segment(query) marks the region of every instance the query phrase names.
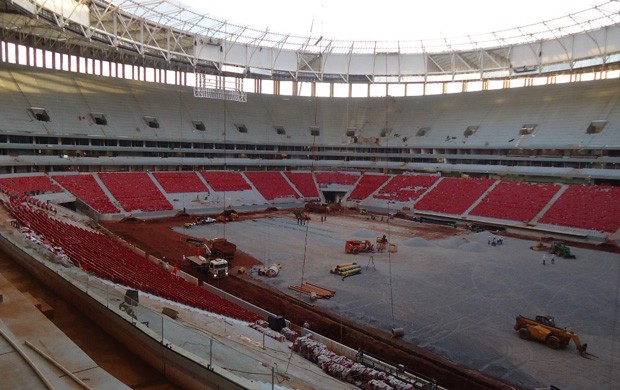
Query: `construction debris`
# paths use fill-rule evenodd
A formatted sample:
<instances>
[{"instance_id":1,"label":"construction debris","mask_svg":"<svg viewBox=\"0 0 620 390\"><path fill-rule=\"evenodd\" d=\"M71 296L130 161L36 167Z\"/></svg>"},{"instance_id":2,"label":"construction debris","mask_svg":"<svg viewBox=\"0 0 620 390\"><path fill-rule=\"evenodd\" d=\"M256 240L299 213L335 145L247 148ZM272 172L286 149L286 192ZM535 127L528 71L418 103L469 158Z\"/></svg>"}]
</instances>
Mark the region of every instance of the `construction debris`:
<instances>
[{"instance_id":1,"label":"construction debris","mask_svg":"<svg viewBox=\"0 0 620 390\"><path fill-rule=\"evenodd\" d=\"M308 295L316 297L318 299L328 299L334 296L336 292L332 290L310 283L306 282L299 286L295 286L291 285L288 288L294 291Z\"/></svg>"}]
</instances>

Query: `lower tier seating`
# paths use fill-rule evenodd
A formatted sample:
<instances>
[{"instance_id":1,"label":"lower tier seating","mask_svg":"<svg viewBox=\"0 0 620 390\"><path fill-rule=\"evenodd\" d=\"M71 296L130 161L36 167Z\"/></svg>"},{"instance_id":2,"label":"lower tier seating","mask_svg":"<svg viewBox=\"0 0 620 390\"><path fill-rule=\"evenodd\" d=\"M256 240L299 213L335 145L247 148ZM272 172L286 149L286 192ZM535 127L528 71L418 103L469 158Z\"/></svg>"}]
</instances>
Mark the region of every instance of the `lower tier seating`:
<instances>
[{"instance_id":1,"label":"lower tier seating","mask_svg":"<svg viewBox=\"0 0 620 390\"><path fill-rule=\"evenodd\" d=\"M102 278L161 297L223 315L247 321L253 322L259 319L257 315L206 290L179 278L129 249L110 237L69 224L48 216L45 212L27 207L18 200L2 203L16 220L50 242L54 246L60 247L75 265Z\"/></svg>"}]
</instances>

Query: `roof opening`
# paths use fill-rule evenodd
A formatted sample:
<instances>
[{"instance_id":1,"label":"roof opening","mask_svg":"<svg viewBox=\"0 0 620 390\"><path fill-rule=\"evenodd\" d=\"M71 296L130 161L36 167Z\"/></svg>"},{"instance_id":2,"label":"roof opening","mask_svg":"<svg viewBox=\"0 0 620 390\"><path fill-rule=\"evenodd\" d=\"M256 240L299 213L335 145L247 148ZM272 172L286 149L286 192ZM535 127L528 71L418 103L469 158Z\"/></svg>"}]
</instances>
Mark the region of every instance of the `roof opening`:
<instances>
[{"instance_id":1,"label":"roof opening","mask_svg":"<svg viewBox=\"0 0 620 390\"><path fill-rule=\"evenodd\" d=\"M354 137L356 134L357 128L353 127L349 127L351 128L347 128L346 133L345 133L347 137Z\"/></svg>"},{"instance_id":2,"label":"roof opening","mask_svg":"<svg viewBox=\"0 0 620 390\"><path fill-rule=\"evenodd\" d=\"M429 127L422 127L416 132L416 136L419 137L425 136L429 132L431 128Z\"/></svg>"},{"instance_id":3,"label":"roof opening","mask_svg":"<svg viewBox=\"0 0 620 390\"><path fill-rule=\"evenodd\" d=\"M380 136L383 137L389 137L392 132L393 129L392 128L388 128L386 127L381 130Z\"/></svg>"},{"instance_id":4,"label":"roof opening","mask_svg":"<svg viewBox=\"0 0 620 390\"><path fill-rule=\"evenodd\" d=\"M588 127L586 131L587 134L597 134L601 132L603 130L607 123L607 121L603 120L598 120L596 121L592 121Z\"/></svg>"},{"instance_id":5,"label":"roof opening","mask_svg":"<svg viewBox=\"0 0 620 390\"><path fill-rule=\"evenodd\" d=\"M100 113L90 113L90 115L92 122L98 125L106 126L108 123L107 119L104 114Z\"/></svg>"},{"instance_id":6,"label":"roof opening","mask_svg":"<svg viewBox=\"0 0 620 390\"><path fill-rule=\"evenodd\" d=\"M280 135L286 135L286 132L283 126L274 126L274 128L277 134Z\"/></svg>"},{"instance_id":7,"label":"roof opening","mask_svg":"<svg viewBox=\"0 0 620 390\"><path fill-rule=\"evenodd\" d=\"M234 124L234 125L240 133L247 133L248 131L248 130L245 124Z\"/></svg>"},{"instance_id":8,"label":"roof opening","mask_svg":"<svg viewBox=\"0 0 620 390\"><path fill-rule=\"evenodd\" d=\"M310 129L310 135L313 136L319 136L320 134L320 128L317 126L310 126L309 131Z\"/></svg>"},{"instance_id":9,"label":"roof opening","mask_svg":"<svg viewBox=\"0 0 620 390\"><path fill-rule=\"evenodd\" d=\"M204 122L200 121L192 121L192 125L194 129L195 130L202 131L206 131L206 128Z\"/></svg>"},{"instance_id":10,"label":"roof opening","mask_svg":"<svg viewBox=\"0 0 620 390\"><path fill-rule=\"evenodd\" d=\"M464 135L466 138L476 133L476 132L479 128L479 126L468 126L464 132Z\"/></svg>"},{"instance_id":11,"label":"roof opening","mask_svg":"<svg viewBox=\"0 0 620 390\"><path fill-rule=\"evenodd\" d=\"M37 121L49 122L50 121L50 117L48 113L45 108L33 107L32 107L28 110Z\"/></svg>"},{"instance_id":12,"label":"roof opening","mask_svg":"<svg viewBox=\"0 0 620 390\"><path fill-rule=\"evenodd\" d=\"M160 125L157 119L157 118L149 116L144 116L143 118L146 124L149 128L153 128L156 129L160 127Z\"/></svg>"},{"instance_id":13,"label":"roof opening","mask_svg":"<svg viewBox=\"0 0 620 390\"><path fill-rule=\"evenodd\" d=\"M537 126L537 124L523 124L519 132L520 135L528 135L532 133Z\"/></svg>"}]
</instances>

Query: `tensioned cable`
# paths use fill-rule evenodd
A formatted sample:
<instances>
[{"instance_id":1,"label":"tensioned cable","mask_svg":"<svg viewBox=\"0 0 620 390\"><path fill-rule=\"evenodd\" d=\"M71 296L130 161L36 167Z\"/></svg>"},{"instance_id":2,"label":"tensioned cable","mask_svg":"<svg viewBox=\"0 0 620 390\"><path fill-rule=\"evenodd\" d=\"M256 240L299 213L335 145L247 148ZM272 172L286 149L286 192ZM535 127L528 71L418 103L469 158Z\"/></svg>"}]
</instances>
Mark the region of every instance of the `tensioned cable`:
<instances>
[{"instance_id":1,"label":"tensioned cable","mask_svg":"<svg viewBox=\"0 0 620 390\"><path fill-rule=\"evenodd\" d=\"M391 252L390 250L391 242L390 207L390 200L386 198L387 204L387 236L388 270L389 276L390 298L391 317L393 330L395 327L394 305L393 290L392 275ZM384 134L386 138L385 149L385 161L386 173L389 172L389 139L390 133L388 125L389 123L389 97L388 93L389 89L389 85L386 81L385 102L385 117ZM386 54L385 61L385 69L387 74L388 65L387 64L388 58Z\"/></svg>"},{"instance_id":2,"label":"tensioned cable","mask_svg":"<svg viewBox=\"0 0 620 390\"><path fill-rule=\"evenodd\" d=\"M313 127L311 130L312 139L311 150L311 164L310 169L311 177L314 178L314 170L316 137L312 131L316 130L317 125L318 107L318 98L314 92L315 103L314 110L313 123ZM308 221L305 225L306 227L305 231L303 259L301 277L301 281L300 285L303 285L304 281L305 267L307 259L307 250L309 231L309 224Z\"/></svg>"}]
</instances>

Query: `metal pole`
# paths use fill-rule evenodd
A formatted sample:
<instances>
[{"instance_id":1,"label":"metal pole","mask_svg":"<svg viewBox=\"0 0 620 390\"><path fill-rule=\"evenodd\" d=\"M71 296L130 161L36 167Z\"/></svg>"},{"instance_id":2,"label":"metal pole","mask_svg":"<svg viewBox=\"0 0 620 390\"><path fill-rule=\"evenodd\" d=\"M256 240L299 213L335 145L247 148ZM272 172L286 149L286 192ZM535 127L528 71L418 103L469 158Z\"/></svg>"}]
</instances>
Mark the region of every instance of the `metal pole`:
<instances>
[{"instance_id":1,"label":"metal pole","mask_svg":"<svg viewBox=\"0 0 620 390\"><path fill-rule=\"evenodd\" d=\"M273 366L271 367L272 381L272 390L274 390L275 386L275 371Z\"/></svg>"},{"instance_id":2,"label":"metal pole","mask_svg":"<svg viewBox=\"0 0 620 390\"><path fill-rule=\"evenodd\" d=\"M210 339L209 356L209 368L213 369L212 368L212 359L213 355L212 351L213 345L213 338Z\"/></svg>"},{"instance_id":3,"label":"metal pole","mask_svg":"<svg viewBox=\"0 0 620 390\"><path fill-rule=\"evenodd\" d=\"M161 320L162 320L161 323L161 332L162 336L161 341L163 345L164 341L164 319L162 315Z\"/></svg>"}]
</instances>

